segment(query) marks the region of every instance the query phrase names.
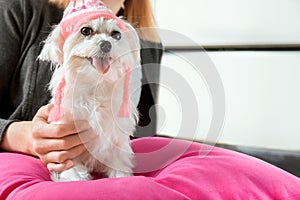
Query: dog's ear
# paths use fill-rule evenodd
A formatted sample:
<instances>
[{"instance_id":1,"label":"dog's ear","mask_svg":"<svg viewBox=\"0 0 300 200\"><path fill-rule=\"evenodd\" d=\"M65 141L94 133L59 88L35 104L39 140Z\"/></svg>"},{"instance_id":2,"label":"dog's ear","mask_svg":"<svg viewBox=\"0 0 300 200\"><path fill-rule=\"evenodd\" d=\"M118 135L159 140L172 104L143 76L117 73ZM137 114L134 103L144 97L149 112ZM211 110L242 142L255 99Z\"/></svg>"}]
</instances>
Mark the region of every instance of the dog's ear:
<instances>
[{"instance_id":1,"label":"dog's ear","mask_svg":"<svg viewBox=\"0 0 300 200\"><path fill-rule=\"evenodd\" d=\"M44 44L44 46L39 56L38 55L38 59L45 61L49 61L56 65L61 65L63 62L63 49L64 39L61 33L61 28L58 24L53 30L45 41Z\"/></svg>"}]
</instances>

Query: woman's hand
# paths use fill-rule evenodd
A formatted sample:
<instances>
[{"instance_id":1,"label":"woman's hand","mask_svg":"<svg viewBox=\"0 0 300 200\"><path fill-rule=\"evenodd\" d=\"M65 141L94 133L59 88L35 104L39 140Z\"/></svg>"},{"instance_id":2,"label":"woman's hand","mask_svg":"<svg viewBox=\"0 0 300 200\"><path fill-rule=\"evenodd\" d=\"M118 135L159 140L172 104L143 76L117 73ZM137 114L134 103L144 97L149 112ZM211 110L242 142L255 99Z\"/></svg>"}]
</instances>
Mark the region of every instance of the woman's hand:
<instances>
[{"instance_id":1,"label":"woman's hand","mask_svg":"<svg viewBox=\"0 0 300 200\"><path fill-rule=\"evenodd\" d=\"M2 144L2 148L8 151L20 152L33 155L39 157L51 172L52 171L60 172L73 166L72 160L86 151L84 144L94 138L96 134L90 135L91 131L87 132L90 128L86 121L76 122L76 127L74 122L59 124L50 124L47 120L53 105L49 104L40 108L32 121L20 122L13 122L8 128L4 136ZM81 139L84 138L84 141Z\"/></svg>"}]
</instances>

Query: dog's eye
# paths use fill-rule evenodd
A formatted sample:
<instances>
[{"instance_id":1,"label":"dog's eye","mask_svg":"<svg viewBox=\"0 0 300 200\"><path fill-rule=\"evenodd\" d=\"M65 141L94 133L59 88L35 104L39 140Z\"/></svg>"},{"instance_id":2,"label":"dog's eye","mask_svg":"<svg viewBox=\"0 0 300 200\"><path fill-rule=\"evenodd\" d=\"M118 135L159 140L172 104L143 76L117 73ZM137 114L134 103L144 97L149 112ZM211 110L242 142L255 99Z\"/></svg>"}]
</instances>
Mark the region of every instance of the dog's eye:
<instances>
[{"instance_id":1,"label":"dog's eye","mask_svg":"<svg viewBox=\"0 0 300 200\"><path fill-rule=\"evenodd\" d=\"M120 40L121 38L121 33L118 31L114 31L111 33L111 37L117 40Z\"/></svg>"},{"instance_id":2,"label":"dog's eye","mask_svg":"<svg viewBox=\"0 0 300 200\"><path fill-rule=\"evenodd\" d=\"M85 36L88 36L92 34L93 32L92 28L88 27L83 27L81 30L81 34Z\"/></svg>"}]
</instances>

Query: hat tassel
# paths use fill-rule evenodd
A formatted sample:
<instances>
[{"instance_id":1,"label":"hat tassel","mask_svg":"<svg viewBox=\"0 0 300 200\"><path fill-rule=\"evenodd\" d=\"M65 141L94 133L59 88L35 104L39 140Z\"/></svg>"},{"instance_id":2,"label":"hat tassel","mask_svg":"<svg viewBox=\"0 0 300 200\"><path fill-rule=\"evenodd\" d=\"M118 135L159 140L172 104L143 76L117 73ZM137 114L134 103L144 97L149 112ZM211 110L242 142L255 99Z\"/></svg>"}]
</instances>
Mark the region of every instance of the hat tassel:
<instances>
[{"instance_id":1,"label":"hat tassel","mask_svg":"<svg viewBox=\"0 0 300 200\"><path fill-rule=\"evenodd\" d=\"M125 76L123 92L123 96L122 103L119 110L118 115L118 117L123 118L128 118L130 116L130 112L129 95L129 89L130 73L130 69L128 66L125 71Z\"/></svg>"}]
</instances>

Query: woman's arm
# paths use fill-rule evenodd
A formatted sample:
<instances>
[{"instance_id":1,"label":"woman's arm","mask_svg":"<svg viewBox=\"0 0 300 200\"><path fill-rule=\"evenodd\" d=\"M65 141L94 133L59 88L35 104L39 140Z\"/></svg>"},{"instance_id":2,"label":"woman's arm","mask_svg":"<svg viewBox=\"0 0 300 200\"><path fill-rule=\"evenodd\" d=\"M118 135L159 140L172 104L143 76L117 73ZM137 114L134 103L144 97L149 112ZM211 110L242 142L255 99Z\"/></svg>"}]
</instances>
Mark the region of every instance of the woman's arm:
<instances>
[{"instance_id":1,"label":"woman's arm","mask_svg":"<svg viewBox=\"0 0 300 200\"><path fill-rule=\"evenodd\" d=\"M0 30L0 77L1 82L0 87L0 147L2 150L27 154L39 157L42 161L50 170L61 171L73 165L71 160L79 155L86 150L81 139L86 137L88 141L91 136L85 136L85 130L88 128L87 123L83 122L81 128L77 130L73 122L65 124L49 124L47 120L52 105L48 105L40 108L36 114L31 117L28 110L35 106L37 102L32 102L27 96L34 92L43 91L46 85L41 84L31 85L36 84L33 80L40 71L33 71L37 69L31 65L37 61L34 52L38 53L35 48L37 37L38 30L31 26L38 26L38 24L32 22L41 22L37 19L43 11L38 9L42 9L47 1L41 1L27 0L29 1L14 0L8 1L4 0L0 0L0 25L2 27ZM33 106L26 106L23 102L25 98ZM31 14L36 14L34 20L30 19ZM38 87L43 88L39 90L26 88L27 87L33 88ZM24 60L33 59L34 61L25 63ZM12 88L21 86L27 89ZM13 93L18 89L19 93ZM40 98L42 98L42 94L39 94ZM27 54L28 50L32 53Z\"/></svg>"},{"instance_id":2,"label":"woman's arm","mask_svg":"<svg viewBox=\"0 0 300 200\"><path fill-rule=\"evenodd\" d=\"M1 143L2 134L6 129L8 125L17 120L8 119L12 111L11 107L10 92L11 82L12 78L16 72L17 65L19 61L21 45L21 39L20 35L21 25L21 21L17 20L14 14L16 9L17 10L21 8L18 5L13 3L15 1L10 1L0 0L0 27L2 27L0 30L0 78L1 82L0 87L0 141Z\"/></svg>"},{"instance_id":3,"label":"woman's arm","mask_svg":"<svg viewBox=\"0 0 300 200\"><path fill-rule=\"evenodd\" d=\"M64 124L50 124L47 120L51 109L54 106L50 104L40 108L32 121L26 121L14 122L8 126L4 134L1 145L1 148L7 151L23 153L39 157L43 163L47 166L50 171L55 171L59 172L64 170L73 166L73 162L71 160L86 151L84 144L94 138L97 135L87 135L89 127L88 123L86 121L76 122L76 125L72 122Z\"/></svg>"},{"instance_id":4,"label":"woman's arm","mask_svg":"<svg viewBox=\"0 0 300 200\"><path fill-rule=\"evenodd\" d=\"M22 113L26 112L25 108L20 104L23 100L25 94L19 93L18 95L13 93L17 88L11 88L20 86L25 79L25 75L22 71L26 70L27 76L31 68L24 66L21 67L20 62L23 62L25 53L28 49L23 45L28 43L28 37L24 37L29 30L30 21L24 22L28 18L34 6L32 2L37 3L33 1L10 0L10 1L0 0L0 26L4 28L0 28L0 81L1 79L0 89L0 148L6 151L22 153L39 157L41 160L50 170L61 171L73 165L71 160L85 151L83 143L80 139L78 132L83 135L86 126L80 130L76 130L74 123L57 125L50 124L47 122L49 111L52 106L48 105L40 108L32 120L22 121L23 119L17 117L21 115L14 114L17 107L21 107ZM24 11L27 11L26 18ZM44 3L41 0L40 4ZM37 102L30 102L34 104ZM40 87L44 87L42 84Z\"/></svg>"}]
</instances>

